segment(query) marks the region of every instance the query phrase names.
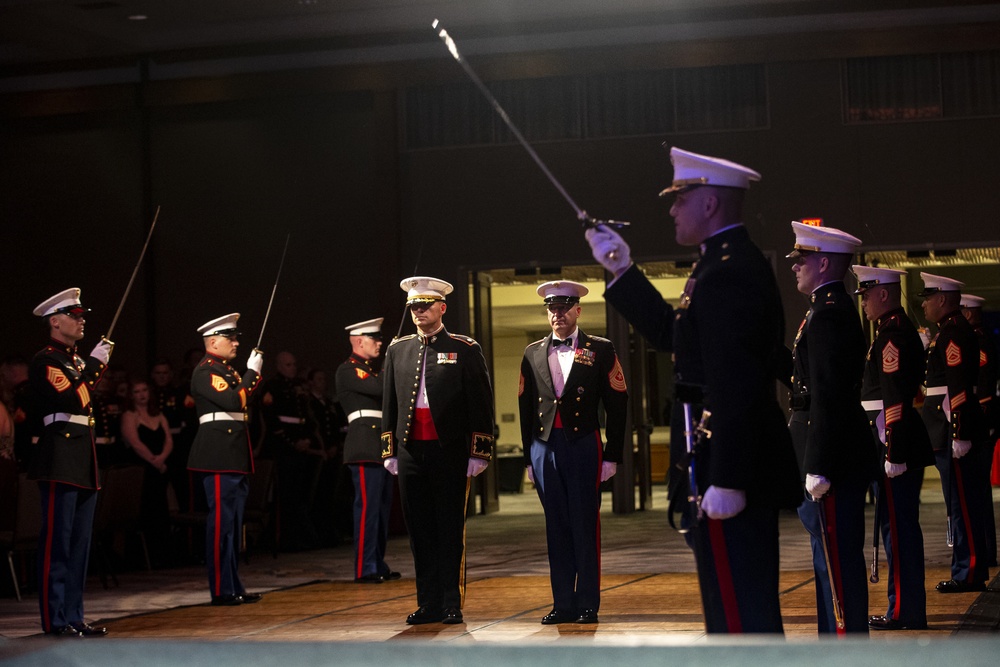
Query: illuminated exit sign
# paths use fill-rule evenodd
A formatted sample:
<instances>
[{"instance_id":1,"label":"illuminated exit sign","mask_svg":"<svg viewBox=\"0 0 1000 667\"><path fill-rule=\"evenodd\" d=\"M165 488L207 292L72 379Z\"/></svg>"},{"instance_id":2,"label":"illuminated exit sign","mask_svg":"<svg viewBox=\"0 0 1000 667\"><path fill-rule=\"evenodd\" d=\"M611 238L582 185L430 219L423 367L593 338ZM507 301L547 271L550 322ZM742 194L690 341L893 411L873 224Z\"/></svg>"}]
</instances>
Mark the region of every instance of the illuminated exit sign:
<instances>
[{"instance_id":1,"label":"illuminated exit sign","mask_svg":"<svg viewBox=\"0 0 1000 667\"><path fill-rule=\"evenodd\" d=\"M819 227L823 226L823 218L803 218L801 221L802 224L812 226Z\"/></svg>"}]
</instances>

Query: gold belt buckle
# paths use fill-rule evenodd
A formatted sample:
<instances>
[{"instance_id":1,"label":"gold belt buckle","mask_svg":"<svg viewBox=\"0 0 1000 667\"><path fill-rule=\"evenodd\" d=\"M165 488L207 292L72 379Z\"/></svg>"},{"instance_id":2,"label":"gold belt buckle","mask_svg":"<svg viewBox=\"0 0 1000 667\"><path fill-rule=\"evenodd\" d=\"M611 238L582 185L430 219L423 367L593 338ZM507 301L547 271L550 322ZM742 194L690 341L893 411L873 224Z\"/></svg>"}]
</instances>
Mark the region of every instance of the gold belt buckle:
<instances>
[{"instance_id":1,"label":"gold belt buckle","mask_svg":"<svg viewBox=\"0 0 1000 667\"><path fill-rule=\"evenodd\" d=\"M88 417L88 426L91 428L95 428L96 424L96 422L95 418L91 415L89 416Z\"/></svg>"}]
</instances>

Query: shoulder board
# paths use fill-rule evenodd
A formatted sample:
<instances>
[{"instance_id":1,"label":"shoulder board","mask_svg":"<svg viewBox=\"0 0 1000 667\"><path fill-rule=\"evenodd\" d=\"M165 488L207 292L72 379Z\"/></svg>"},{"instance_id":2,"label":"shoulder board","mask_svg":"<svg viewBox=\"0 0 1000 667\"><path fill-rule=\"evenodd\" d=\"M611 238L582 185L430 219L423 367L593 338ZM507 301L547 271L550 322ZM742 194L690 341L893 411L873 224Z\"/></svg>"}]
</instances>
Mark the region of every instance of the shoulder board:
<instances>
[{"instance_id":1,"label":"shoulder board","mask_svg":"<svg viewBox=\"0 0 1000 667\"><path fill-rule=\"evenodd\" d=\"M464 343L470 346L477 344L477 341L470 337L459 334L453 334L449 333L450 337L454 339Z\"/></svg>"},{"instance_id":2,"label":"shoulder board","mask_svg":"<svg viewBox=\"0 0 1000 667\"><path fill-rule=\"evenodd\" d=\"M529 348L539 345L545 342L546 338L543 338L528 344L526 347Z\"/></svg>"},{"instance_id":3,"label":"shoulder board","mask_svg":"<svg viewBox=\"0 0 1000 667\"><path fill-rule=\"evenodd\" d=\"M389 347L390 347L400 342L408 340L415 338L416 334L412 334L394 339L390 342Z\"/></svg>"},{"instance_id":4,"label":"shoulder board","mask_svg":"<svg viewBox=\"0 0 1000 667\"><path fill-rule=\"evenodd\" d=\"M603 343L612 343L609 339L599 336L588 334L588 337L593 341Z\"/></svg>"}]
</instances>

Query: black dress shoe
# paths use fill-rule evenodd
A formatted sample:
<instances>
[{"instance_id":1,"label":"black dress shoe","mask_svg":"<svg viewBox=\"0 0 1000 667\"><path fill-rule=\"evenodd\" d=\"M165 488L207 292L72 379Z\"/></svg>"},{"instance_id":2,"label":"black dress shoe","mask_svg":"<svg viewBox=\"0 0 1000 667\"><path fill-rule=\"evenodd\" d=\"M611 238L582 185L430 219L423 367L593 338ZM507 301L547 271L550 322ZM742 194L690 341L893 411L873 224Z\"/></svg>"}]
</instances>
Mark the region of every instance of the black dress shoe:
<instances>
[{"instance_id":1,"label":"black dress shoe","mask_svg":"<svg viewBox=\"0 0 1000 667\"><path fill-rule=\"evenodd\" d=\"M243 604L251 604L259 602L262 599L263 595L259 593L248 593L244 592L241 596Z\"/></svg>"},{"instance_id":2,"label":"black dress shoe","mask_svg":"<svg viewBox=\"0 0 1000 667\"><path fill-rule=\"evenodd\" d=\"M542 625L549 625L575 622L579 615L575 610L554 609L540 620Z\"/></svg>"},{"instance_id":3,"label":"black dress shoe","mask_svg":"<svg viewBox=\"0 0 1000 667\"><path fill-rule=\"evenodd\" d=\"M386 573L382 574L383 579L387 581L392 580L397 580L401 578L401 573L391 570Z\"/></svg>"},{"instance_id":4,"label":"black dress shoe","mask_svg":"<svg viewBox=\"0 0 1000 667\"><path fill-rule=\"evenodd\" d=\"M417 625L441 622L445 617L444 611L440 609L423 606L411 614L407 618L406 623L410 625Z\"/></svg>"},{"instance_id":5,"label":"black dress shoe","mask_svg":"<svg viewBox=\"0 0 1000 667\"><path fill-rule=\"evenodd\" d=\"M377 573L373 573L354 579L355 583L364 584L379 584L384 583L385 579L382 574Z\"/></svg>"},{"instance_id":6,"label":"black dress shoe","mask_svg":"<svg viewBox=\"0 0 1000 667\"><path fill-rule=\"evenodd\" d=\"M456 607L450 607L443 610L444 617L441 622L444 624L459 624L463 623L463 615L461 610Z\"/></svg>"},{"instance_id":7,"label":"black dress shoe","mask_svg":"<svg viewBox=\"0 0 1000 667\"><path fill-rule=\"evenodd\" d=\"M59 637L63 638L68 637L82 638L83 634L73 627L69 625L52 628L47 634L55 637Z\"/></svg>"},{"instance_id":8,"label":"black dress shoe","mask_svg":"<svg viewBox=\"0 0 1000 667\"><path fill-rule=\"evenodd\" d=\"M953 593L976 592L981 592L986 590L985 582L968 583L957 581L952 579L939 582L936 586L936 590L942 593Z\"/></svg>"},{"instance_id":9,"label":"black dress shoe","mask_svg":"<svg viewBox=\"0 0 1000 667\"><path fill-rule=\"evenodd\" d=\"M596 610L592 609L585 609L580 612L579 616L575 619L575 623L580 624L591 624L598 623L598 614Z\"/></svg>"},{"instance_id":10,"label":"black dress shoe","mask_svg":"<svg viewBox=\"0 0 1000 667\"><path fill-rule=\"evenodd\" d=\"M239 606L243 601L242 596L236 595L223 595L221 596L213 597L211 601L211 606Z\"/></svg>"},{"instance_id":11,"label":"black dress shoe","mask_svg":"<svg viewBox=\"0 0 1000 667\"><path fill-rule=\"evenodd\" d=\"M100 626L96 627L84 622L85 623L72 624L72 627L83 636L88 637L95 637L107 635L108 631L106 627Z\"/></svg>"},{"instance_id":12,"label":"black dress shoe","mask_svg":"<svg viewBox=\"0 0 1000 667\"><path fill-rule=\"evenodd\" d=\"M927 629L926 623L917 624L913 623L907 623L900 620L889 618L883 615L878 616L869 616L869 627L873 630L918 630Z\"/></svg>"}]
</instances>

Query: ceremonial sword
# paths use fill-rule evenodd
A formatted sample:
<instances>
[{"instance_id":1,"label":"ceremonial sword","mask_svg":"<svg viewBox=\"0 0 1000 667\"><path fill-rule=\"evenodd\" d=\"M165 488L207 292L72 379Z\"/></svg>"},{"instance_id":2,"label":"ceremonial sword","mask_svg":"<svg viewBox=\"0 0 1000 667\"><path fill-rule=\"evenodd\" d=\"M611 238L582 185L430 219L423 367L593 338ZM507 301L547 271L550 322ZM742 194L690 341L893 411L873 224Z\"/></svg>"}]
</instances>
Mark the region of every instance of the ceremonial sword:
<instances>
[{"instance_id":1,"label":"ceremonial sword","mask_svg":"<svg viewBox=\"0 0 1000 667\"><path fill-rule=\"evenodd\" d=\"M438 35L445 44L451 54L478 88L518 141L565 200L573 209L585 229L596 228L603 225L614 229L619 230L629 226L630 222L611 220L599 220L589 215L585 210L581 209L558 180L548 168L511 120L506 112L459 52L454 41L443 27L438 30L440 23L436 18L431 27L438 31Z\"/></svg>"},{"instance_id":2,"label":"ceremonial sword","mask_svg":"<svg viewBox=\"0 0 1000 667\"><path fill-rule=\"evenodd\" d=\"M139 269L142 263L158 219L160 211L160 206L157 206L152 223L141 251L139 258L128 283L124 294L119 304L107 333L102 336L102 340L110 344L112 334L124 305L128 297Z\"/></svg>"},{"instance_id":3,"label":"ceremonial sword","mask_svg":"<svg viewBox=\"0 0 1000 667\"><path fill-rule=\"evenodd\" d=\"M826 497L822 497L813 501L818 504L818 515L819 523L822 535L821 540L822 549L827 571L828 579L831 590L832 603L835 621L838 634L845 632L845 624L844 615L836 588L836 579L833 572L830 554L829 539L829 534L827 530L826 509Z\"/></svg>"},{"instance_id":4,"label":"ceremonial sword","mask_svg":"<svg viewBox=\"0 0 1000 667\"><path fill-rule=\"evenodd\" d=\"M254 349L256 352L261 353L260 347L271 309L282 270L290 238L290 233L286 236L286 240L276 276L263 322L257 344Z\"/></svg>"}]
</instances>

